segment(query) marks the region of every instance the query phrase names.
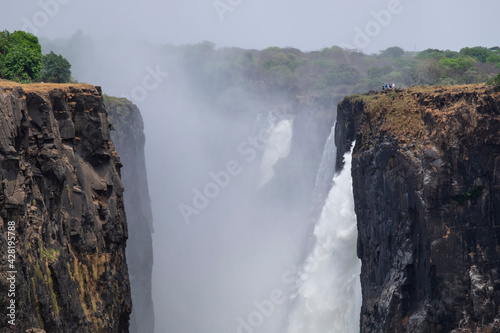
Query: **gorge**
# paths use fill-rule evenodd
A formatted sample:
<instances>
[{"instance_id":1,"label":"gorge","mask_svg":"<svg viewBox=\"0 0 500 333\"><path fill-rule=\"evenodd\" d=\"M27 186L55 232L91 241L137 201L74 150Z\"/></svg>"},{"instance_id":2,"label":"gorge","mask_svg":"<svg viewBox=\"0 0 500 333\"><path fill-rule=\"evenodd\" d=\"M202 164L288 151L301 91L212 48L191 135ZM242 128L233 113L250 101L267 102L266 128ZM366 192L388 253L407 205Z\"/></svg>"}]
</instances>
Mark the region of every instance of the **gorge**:
<instances>
[{"instance_id":1,"label":"gorge","mask_svg":"<svg viewBox=\"0 0 500 333\"><path fill-rule=\"evenodd\" d=\"M132 102L102 94L99 87L82 84L58 85L1 83L2 129L2 233L7 236L13 220L18 234L17 252L19 304L16 330L40 329L49 332L200 332L204 331L276 333L337 332L494 332L499 329L498 216L499 92L485 85L416 87L343 97L341 86L332 95L290 94L232 86L205 91L207 82L184 83L179 72L171 71L177 81L165 83L169 89L152 91L141 107L143 116ZM180 209L183 204L196 208L188 222ZM11 285L4 278L0 284L5 296ZM7 307L10 299L2 295L0 306ZM149 148L143 130L146 123Z\"/></svg>"}]
</instances>

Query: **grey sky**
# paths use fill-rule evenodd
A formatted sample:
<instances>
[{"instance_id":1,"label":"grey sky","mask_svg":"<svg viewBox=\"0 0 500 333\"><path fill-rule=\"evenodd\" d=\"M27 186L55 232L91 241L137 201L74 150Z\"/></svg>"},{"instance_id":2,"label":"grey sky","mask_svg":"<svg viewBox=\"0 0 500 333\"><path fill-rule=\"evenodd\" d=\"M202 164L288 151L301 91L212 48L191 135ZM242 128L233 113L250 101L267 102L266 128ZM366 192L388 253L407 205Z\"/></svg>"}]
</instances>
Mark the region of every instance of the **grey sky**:
<instances>
[{"instance_id":1,"label":"grey sky","mask_svg":"<svg viewBox=\"0 0 500 333\"><path fill-rule=\"evenodd\" d=\"M215 0L171 1L149 0L142 1L118 0L42 0L8 2L0 14L0 29L19 30L25 25L24 17L38 30L36 35L47 37L69 37L79 30L93 37L119 37L123 39L144 39L157 43L195 43L205 40L213 41L219 46L232 46L261 49L270 46L291 46L305 50L315 50L334 45L351 45L369 53L397 45L409 50L422 50L427 48L456 49L466 46L495 46L500 43L495 23L500 9L500 2L493 0L466 1L460 0L361 0L354 1L320 0L301 1L297 0L219 0L223 4L219 13L214 6ZM377 23L372 13L388 9L391 5L398 10L383 25ZM358 36L358 46L355 42L356 28L370 32L367 39ZM48 4L49 11L44 10L42 4ZM53 8L56 1L60 8Z\"/></svg>"}]
</instances>

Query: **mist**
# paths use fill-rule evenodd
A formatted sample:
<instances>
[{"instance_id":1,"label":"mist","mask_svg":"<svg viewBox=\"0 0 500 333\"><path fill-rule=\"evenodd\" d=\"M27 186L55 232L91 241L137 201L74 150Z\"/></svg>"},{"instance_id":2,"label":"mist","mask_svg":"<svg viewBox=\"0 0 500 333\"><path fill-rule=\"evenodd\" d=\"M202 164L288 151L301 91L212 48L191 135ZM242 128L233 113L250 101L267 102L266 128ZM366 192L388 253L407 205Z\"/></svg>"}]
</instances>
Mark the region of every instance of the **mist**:
<instances>
[{"instance_id":1,"label":"mist","mask_svg":"<svg viewBox=\"0 0 500 333\"><path fill-rule=\"evenodd\" d=\"M285 93L275 92L259 97L245 91L243 87L232 86L213 95L205 91L212 91L211 83L195 84L182 63L183 58L168 48L147 43L131 44L118 40L100 41L78 34L68 41L41 40L44 47L66 55L74 67L74 76L80 80L102 85L104 93L128 98L139 105L144 118L146 133L146 159L149 187L153 205L154 227L154 246L153 289L156 332L236 332L242 318L247 322L249 315L256 311L256 303L265 305L273 297L278 297L280 303L258 328L263 332L276 332L286 319L298 267L301 263L313 223L309 213L316 172L321 158L324 142L333 124L334 114L330 114L330 123L317 125L307 110L298 115L292 106L293 102ZM118 59L124 54L129 56L128 60Z\"/></svg>"},{"instance_id":2,"label":"mist","mask_svg":"<svg viewBox=\"0 0 500 333\"><path fill-rule=\"evenodd\" d=\"M243 88L235 85L211 95L213 82L196 84L182 63L183 58L168 48L147 43L131 44L119 41L99 42L80 34L68 41L43 40L44 47L66 55L74 66L74 75L81 80L102 85L105 94L127 97L139 105L144 118L146 133L146 162L154 221L154 249L153 288L156 332L236 332L261 305L265 307L274 296L279 304L273 305L272 314L255 328L255 332L277 332L285 325L302 263L311 239L314 221L310 213L317 170L321 161L324 145L333 125L334 105L325 124L314 119L317 110L297 110L287 94L277 91L258 97ZM117 59L124 54L129 54L127 69L116 75L116 68L125 61ZM89 65L99 65L99 71L90 70Z\"/></svg>"},{"instance_id":3,"label":"mist","mask_svg":"<svg viewBox=\"0 0 500 333\"><path fill-rule=\"evenodd\" d=\"M468 45L494 46L498 42L497 31L487 22L496 22L500 3L486 0L473 3L452 1L325 1L220 1L226 6L216 7L213 1L95 1L45 0L29 3L9 3L0 15L2 30L24 29L39 36L45 53L52 51L61 54L71 62L75 80L102 86L104 94L126 97L139 106L145 123L147 172L154 219L154 248L153 289L156 332L248 332L300 332L299 313L311 283L304 274L306 261L316 246L315 225L324 215L325 200L340 196L331 194L335 163L321 161L331 158L334 148L328 138L335 121L335 103L327 111L303 104L298 107L295 99L283 91L250 92L242 85L220 88L220 82L196 82L197 76L187 67L183 53L173 46L211 41L219 48L232 47L263 49L270 46L293 47L309 51L337 45L372 53L397 45L411 51L432 48L457 50ZM328 266L310 276L323 278L332 268ZM392 14L377 21L381 10ZM378 22L378 29L370 31L370 22ZM350 196L348 184L340 195ZM355 250L350 242L346 247L353 255Z\"/></svg>"},{"instance_id":4,"label":"mist","mask_svg":"<svg viewBox=\"0 0 500 333\"><path fill-rule=\"evenodd\" d=\"M143 1L105 1L89 0L84 2L71 0L58 0L56 7L51 0L41 0L28 2L9 2L0 14L3 29L15 30L22 29L27 20L33 24L27 30L41 37L58 38L69 38L78 30L91 37L143 41L161 44L169 43L176 44L197 43L203 40L209 40L220 46L232 46L260 49L271 46L287 47L291 46L307 51L316 50L334 45L348 44L353 45L357 27L363 31L374 21L373 13L394 8L394 12L380 30L373 28L369 42L358 47L366 53L372 53L396 45L410 51L433 48L457 50L465 46L491 46L499 41L494 28L500 6L498 2L487 0L474 2L446 0L441 1L383 0L339 1L316 0L311 2L278 0L270 2L262 0L250 1L241 0L235 1L194 0L187 2L149 0ZM47 12L46 18L41 12Z\"/></svg>"}]
</instances>

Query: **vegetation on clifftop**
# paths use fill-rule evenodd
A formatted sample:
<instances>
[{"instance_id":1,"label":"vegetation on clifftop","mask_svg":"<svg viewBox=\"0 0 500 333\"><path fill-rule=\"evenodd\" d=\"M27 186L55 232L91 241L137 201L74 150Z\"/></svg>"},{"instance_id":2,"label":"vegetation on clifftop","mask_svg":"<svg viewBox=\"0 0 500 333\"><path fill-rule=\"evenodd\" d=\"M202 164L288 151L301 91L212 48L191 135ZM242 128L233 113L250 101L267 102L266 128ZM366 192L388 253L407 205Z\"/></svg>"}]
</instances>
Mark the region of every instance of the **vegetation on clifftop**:
<instances>
[{"instance_id":1,"label":"vegetation on clifftop","mask_svg":"<svg viewBox=\"0 0 500 333\"><path fill-rule=\"evenodd\" d=\"M41 47L36 36L22 31L16 31L12 33L3 30L0 34L0 77L20 82L30 82L38 79L42 68L42 56Z\"/></svg>"},{"instance_id":2,"label":"vegetation on clifftop","mask_svg":"<svg viewBox=\"0 0 500 333\"><path fill-rule=\"evenodd\" d=\"M175 74L174 68L182 73L199 98L217 102L226 94L234 95L242 92L256 96L253 100L282 93L292 97L318 97L322 98L339 97L366 92L372 90L381 90L382 84L395 83L397 87L407 87L421 85L453 85L483 83L500 73L500 47L465 47L458 51L430 49L419 52L406 51L396 46L390 47L375 54L365 54L357 50L349 50L336 46L326 47L320 50L307 52L291 47L271 47L261 50L226 47L219 48L213 43L205 41L197 44L176 46L172 45L155 45L146 43L126 44L127 49L140 49L143 53L157 55L163 68L172 68L172 79ZM98 43L78 32L69 40L41 40L44 50L51 50L66 57L75 65L80 62L83 50L97 49ZM87 56L93 56L90 52Z\"/></svg>"},{"instance_id":3,"label":"vegetation on clifftop","mask_svg":"<svg viewBox=\"0 0 500 333\"><path fill-rule=\"evenodd\" d=\"M362 102L362 116L365 121L361 130L365 142L378 137L389 136L395 138L402 143L408 143L417 141L423 143L430 137L440 137L442 141L449 141L456 137L462 137L470 129L459 124L479 121L483 118L480 111L487 102L482 99L478 99L478 96L490 96L494 98L499 98L497 92L482 83L475 85L449 86L417 86L402 90L390 90L346 97L344 101L352 106ZM432 124L432 131L428 124Z\"/></svg>"},{"instance_id":4,"label":"vegetation on clifftop","mask_svg":"<svg viewBox=\"0 0 500 333\"><path fill-rule=\"evenodd\" d=\"M168 53L180 56L182 64L195 86L199 87L200 93L208 90L212 96L213 92L241 85L248 91L284 91L297 96L305 95L324 96L341 96L381 89L382 85L388 83L395 83L397 87L407 87L419 85L451 85L483 83L500 72L500 48L487 48L483 47L463 48L459 52L446 50L429 49L421 52L408 52L398 47L392 47L382 51L378 54L367 55L355 50L348 50L335 46L318 51L304 52L297 49L272 47L260 51L235 48L216 49L214 44L206 42L200 44L168 48Z\"/></svg>"},{"instance_id":5,"label":"vegetation on clifftop","mask_svg":"<svg viewBox=\"0 0 500 333\"><path fill-rule=\"evenodd\" d=\"M500 74L495 77L488 80L487 83L487 84L492 85L495 89L496 90L500 90Z\"/></svg>"},{"instance_id":6,"label":"vegetation on clifftop","mask_svg":"<svg viewBox=\"0 0 500 333\"><path fill-rule=\"evenodd\" d=\"M370 136L379 134L381 132L387 132L397 136L406 137L419 137L424 127L420 112L414 96L416 88L412 89L395 91L391 90L377 94L367 95L359 95L352 97L355 99L362 99L366 106L367 114L370 120L370 124L375 125L370 128L370 133L364 133Z\"/></svg>"},{"instance_id":7,"label":"vegetation on clifftop","mask_svg":"<svg viewBox=\"0 0 500 333\"><path fill-rule=\"evenodd\" d=\"M29 33L22 31L16 31L12 33L6 30L0 32L0 77L5 79L23 83L42 81L57 83L65 83L71 81L70 63L63 57L52 52L46 55L42 55L42 50L37 37Z\"/></svg>"},{"instance_id":8,"label":"vegetation on clifftop","mask_svg":"<svg viewBox=\"0 0 500 333\"><path fill-rule=\"evenodd\" d=\"M52 52L43 56L42 62L43 66L41 74L42 81L48 82L59 83L65 83L71 81L71 65L68 60L63 57Z\"/></svg>"}]
</instances>

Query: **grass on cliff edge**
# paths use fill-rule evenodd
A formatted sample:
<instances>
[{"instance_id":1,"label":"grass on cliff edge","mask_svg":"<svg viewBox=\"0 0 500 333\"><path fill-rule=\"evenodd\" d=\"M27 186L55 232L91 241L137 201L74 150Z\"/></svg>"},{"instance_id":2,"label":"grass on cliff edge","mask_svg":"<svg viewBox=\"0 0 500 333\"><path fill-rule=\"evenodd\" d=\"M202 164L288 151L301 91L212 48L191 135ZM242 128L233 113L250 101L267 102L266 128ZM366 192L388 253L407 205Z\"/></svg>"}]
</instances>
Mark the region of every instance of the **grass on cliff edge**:
<instances>
[{"instance_id":1,"label":"grass on cliff edge","mask_svg":"<svg viewBox=\"0 0 500 333\"><path fill-rule=\"evenodd\" d=\"M117 124L119 123L124 124L128 124L128 118L133 112L134 104L126 98L122 98L110 96L106 94L103 94L103 100L113 124Z\"/></svg>"},{"instance_id":2,"label":"grass on cliff edge","mask_svg":"<svg viewBox=\"0 0 500 333\"><path fill-rule=\"evenodd\" d=\"M55 89L60 89L67 92L71 86L72 87L78 89L86 90L91 89L95 89L95 86L90 84L80 83L75 84L73 83L64 84L48 83L35 83L21 84L17 82L5 80L0 80L0 88L10 90L20 86L25 92L29 93L34 92L38 92L46 94Z\"/></svg>"},{"instance_id":3,"label":"grass on cliff edge","mask_svg":"<svg viewBox=\"0 0 500 333\"><path fill-rule=\"evenodd\" d=\"M105 103L113 103L119 105L129 105L131 102L127 99L125 98L115 97L105 94L103 94L103 98Z\"/></svg>"},{"instance_id":4,"label":"grass on cliff edge","mask_svg":"<svg viewBox=\"0 0 500 333\"><path fill-rule=\"evenodd\" d=\"M463 93L471 93L476 92L483 93L490 88L481 83L476 85L446 86L419 86L401 90L391 90L348 97L353 102L362 101L365 106L365 115L368 119L371 126L369 129L365 128L364 135L371 137L384 133L394 136L403 142L407 142L419 138L423 138L429 135L424 121L424 117L430 113L434 116L444 121L448 112L455 112L466 102L451 102L441 106L436 105L435 102L439 97L445 98L447 102L450 97Z\"/></svg>"},{"instance_id":5,"label":"grass on cliff edge","mask_svg":"<svg viewBox=\"0 0 500 333\"><path fill-rule=\"evenodd\" d=\"M419 137L422 133L424 129L424 124L416 101L412 93L408 90L385 91L375 94L357 95L352 97L354 101L361 100L365 106L364 111L368 119L371 126L370 133L365 132L364 135L370 137L380 134L380 132L389 133L400 138L409 137Z\"/></svg>"}]
</instances>

